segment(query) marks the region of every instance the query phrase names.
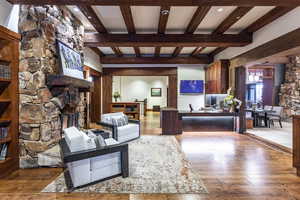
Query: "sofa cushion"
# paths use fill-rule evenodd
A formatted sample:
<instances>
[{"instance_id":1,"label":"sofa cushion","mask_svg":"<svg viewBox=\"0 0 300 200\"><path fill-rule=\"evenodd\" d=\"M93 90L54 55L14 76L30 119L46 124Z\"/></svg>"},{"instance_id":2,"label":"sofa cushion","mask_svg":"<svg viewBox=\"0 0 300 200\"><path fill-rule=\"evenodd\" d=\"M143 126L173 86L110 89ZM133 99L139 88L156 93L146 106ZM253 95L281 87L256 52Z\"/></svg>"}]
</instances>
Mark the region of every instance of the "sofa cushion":
<instances>
[{"instance_id":1,"label":"sofa cushion","mask_svg":"<svg viewBox=\"0 0 300 200\"><path fill-rule=\"evenodd\" d=\"M127 140L129 140L135 138L139 136L139 125L137 124L133 124L129 123L128 125L120 127L118 127L118 142L123 142Z\"/></svg>"},{"instance_id":2,"label":"sofa cushion","mask_svg":"<svg viewBox=\"0 0 300 200\"><path fill-rule=\"evenodd\" d=\"M88 130L87 135L94 140L94 141L96 145L96 147L102 148L103 147L107 146L105 141L102 135L100 134L97 135L90 130Z\"/></svg>"},{"instance_id":3,"label":"sofa cushion","mask_svg":"<svg viewBox=\"0 0 300 200\"><path fill-rule=\"evenodd\" d=\"M112 123L113 125L119 127L127 125L126 124L126 122L123 116L122 114L122 116L112 117Z\"/></svg>"}]
</instances>

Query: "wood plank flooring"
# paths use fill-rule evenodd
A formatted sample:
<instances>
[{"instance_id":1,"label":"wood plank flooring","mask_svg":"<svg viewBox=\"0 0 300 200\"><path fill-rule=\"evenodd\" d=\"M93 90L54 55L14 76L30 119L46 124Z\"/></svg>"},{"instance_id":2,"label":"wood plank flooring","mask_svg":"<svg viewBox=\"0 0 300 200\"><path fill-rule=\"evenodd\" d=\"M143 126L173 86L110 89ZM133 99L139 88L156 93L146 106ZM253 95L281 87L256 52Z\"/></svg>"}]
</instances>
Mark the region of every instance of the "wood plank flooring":
<instances>
[{"instance_id":1,"label":"wood plank flooring","mask_svg":"<svg viewBox=\"0 0 300 200\"><path fill-rule=\"evenodd\" d=\"M203 181L209 192L207 195L196 195L192 194L180 195L156 194L122 194L118 195L108 194L90 194L74 193L70 194L52 193L39 193L41 190L61 173L61 169L56 169L46 168L38 169L20 170L9 176L0 180L0 200L13 200L17 199L28 200L89 200L188 200L226 200L249 199L258 200L262 199L279 200L291 200L300 199L300 178L296 176L296 170L292 168L292 159L291 154L278 151L261 143L259 143L247 136L229 132L220 132L216 133L185 133L177 138L181 146L192 166L201 176ZM151 129L153 129L152 134L159 134L159 114L154 113L150 113L147 119L142 120L143 128L143 134L151 134Z\"/></svg>"}]
</instances>

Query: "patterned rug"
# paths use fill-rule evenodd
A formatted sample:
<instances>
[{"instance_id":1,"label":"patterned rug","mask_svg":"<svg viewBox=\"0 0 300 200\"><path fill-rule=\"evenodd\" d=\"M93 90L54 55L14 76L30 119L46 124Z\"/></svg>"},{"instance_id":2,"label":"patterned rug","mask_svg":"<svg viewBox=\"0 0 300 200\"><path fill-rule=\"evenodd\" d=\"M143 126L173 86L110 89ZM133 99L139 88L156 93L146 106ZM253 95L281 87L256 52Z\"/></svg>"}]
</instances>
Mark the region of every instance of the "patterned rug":
<instances>
[{"instance_id":1,"label":"patterned rug","mask_svg":"<svg viewBox=\"0 0 300 200\"><path fill-rule=\"evenodd\" d=\"M90 186L76 190L75 192L107 193L132 193L136 194L147 193L167 193L194 194L207 193L207 191L201 180L199 175L192 170L190 165L186 159L175 137L173 136L141 136L141 138L135 141L129 143L129 178L124 178L120 177L109 180ZM67 192L63 173L58 178L41 191L43 192Z\"/></svg>"}]
</instances>

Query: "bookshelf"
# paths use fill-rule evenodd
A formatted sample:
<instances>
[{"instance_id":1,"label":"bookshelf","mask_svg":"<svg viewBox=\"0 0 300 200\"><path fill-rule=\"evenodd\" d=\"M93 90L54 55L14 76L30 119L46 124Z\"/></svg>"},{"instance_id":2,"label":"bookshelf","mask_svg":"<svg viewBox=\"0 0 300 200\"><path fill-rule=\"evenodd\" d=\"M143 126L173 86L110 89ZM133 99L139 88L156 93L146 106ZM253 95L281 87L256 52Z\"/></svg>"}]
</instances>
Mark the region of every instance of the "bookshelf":
<instances>
[{"instance_id":1,"label":"bookshelf","mask_svg":"<svg viewBox=\"0 0 300 200\"><path fill-rule=\"evenodd\" d=\"M13 32L2 26L0 26L0 172L1 170L0 177L4 176L10 173L19 168L19 152L18 139L19 135L18 131L19 121L19 113L18 109L19 105L18 86L19 53L19 41L21 37L18 33Z\"/></svg>"},{"instance_id":2,"label":"bookshelf","mask_svg":"<svg viewBox=\"0 0 300 200\"><path fill-rule=\"evenodd\" d=\"M129 119L140 120L140 103L128 102L119 102L115 103L111 103L111 113L120 112L122 112L127 115Z\"/></svg>"}]
</instances>

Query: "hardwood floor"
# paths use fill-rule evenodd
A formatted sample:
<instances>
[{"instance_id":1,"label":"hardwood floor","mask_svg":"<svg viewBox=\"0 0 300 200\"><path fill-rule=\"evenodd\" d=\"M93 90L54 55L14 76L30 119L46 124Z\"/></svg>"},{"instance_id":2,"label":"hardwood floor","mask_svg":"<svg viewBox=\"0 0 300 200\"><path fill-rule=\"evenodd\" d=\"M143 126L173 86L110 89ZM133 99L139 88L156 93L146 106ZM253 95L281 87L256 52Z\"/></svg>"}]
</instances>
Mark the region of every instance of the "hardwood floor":
<instances>
[{"instance_id":1,"label":"hardwood floor","mask_svg":"<svg viewBox=\"0 0 300 200\"><path fill-rule=\"evenodd\" d=\"M193 195L189 194L185 195L151 194L122 194L118 195L106 194L90 194L74 193L70 194L52 193L39 193L41 190L61 173L61 169L54 169L48 168L38 169L20 170L0 181L0 200L13 200L17 199L28 200L40 200L47 199L67 200L71 199L78 200L158 200L201 200L214 199L219 200L256 199L288 200L300 199L300 178L296 176L296 170L292 168L292 158L290 154L273 149L246 136L230 132L219 132L217 133L185 133L177 138L183 151L184 151L193 168L201 175L203 181L209 192L207 195ZM159 134L159 114L151 113L148 117L142 121L143 126L143 134L150 134L152 128L155 135Z\"/></svg>"}]
</instances>

